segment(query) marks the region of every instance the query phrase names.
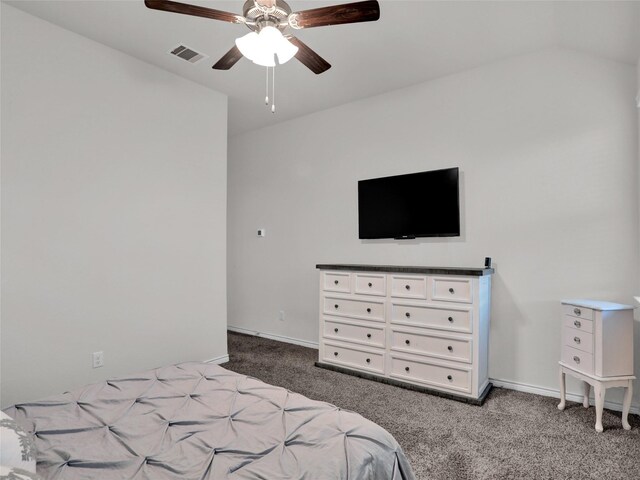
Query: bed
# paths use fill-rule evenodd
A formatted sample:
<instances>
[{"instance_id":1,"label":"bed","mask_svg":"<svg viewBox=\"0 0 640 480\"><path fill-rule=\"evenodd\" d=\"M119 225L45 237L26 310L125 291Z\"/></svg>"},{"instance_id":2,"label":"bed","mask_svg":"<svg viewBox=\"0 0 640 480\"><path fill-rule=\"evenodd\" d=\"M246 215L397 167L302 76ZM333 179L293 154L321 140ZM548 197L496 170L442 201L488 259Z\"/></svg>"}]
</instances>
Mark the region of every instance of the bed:
<instances>
[{"instance_id":1,"label":"bed","mask_svg":"<svg viewBox=\"0 0 640 480\"><path fill-rule=\"evenodd\" d=\"M204 363L186 363L153 370L89 386L41 401L16 405L4 410L27 430L35 434L38 473L47 479L154 479L216 479L286 479L415 480L411 468L396 440L381 427L359 415L228 370L216 365Z\"/></svg>"}]
</instances>

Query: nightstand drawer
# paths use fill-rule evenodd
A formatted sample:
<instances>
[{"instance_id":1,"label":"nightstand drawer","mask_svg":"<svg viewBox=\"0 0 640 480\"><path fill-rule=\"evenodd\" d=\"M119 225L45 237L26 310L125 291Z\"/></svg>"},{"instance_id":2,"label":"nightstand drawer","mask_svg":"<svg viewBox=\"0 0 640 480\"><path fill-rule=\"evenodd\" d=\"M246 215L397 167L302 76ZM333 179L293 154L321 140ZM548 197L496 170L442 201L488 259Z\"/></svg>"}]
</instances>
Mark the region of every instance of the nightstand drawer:
<instances>
[{"instance_id":1,"label":"nightstand drawer","mask_svg":"<svg viewBox=\"0 0 640 480\"><path fill-rule=\"evenodd\" d=\"M360 294L382 296L386 296L386 275L355 274L355 293Z\"/></svg>"},{"instance_id":2,"label":"nightstand drawer","mask_svg":"<svg viewBox=\"0 0 640 480\"><path fill-rule=\"evenodd\" d=\"M330 272L326 272L322 274L323 282L323 290L335 292L350 293L350 273Z\"/></svg>"},{"instance_id":3,"label":"nightstand drawer","mask_svg":"<svg viewBox=\"0 0 640 480\"><path fill-rule=\"evenodd\" d=\"M580 319L593 320L593 310L588 308L573 305L565 304L561 307L563 308L563 313L570 316L575 317Z\"/></svg>"},{"instance_id":4,"label":"nightstand drawer","mask_svg":"<svg viewBox=\"0 0 640 480\"><path fill-rule=\"evenodd\" d=\"M427 298L427 278L424 276L409 276L393 275L391 278L391 296L404 298L425 299Z\"/></svg>"},{"instance_id":5,"label":"nightstand drawer","mask_svg":"<svg viewBox=\"0 0 640 480\"><path fill-rule=\"evenodd\" d=\"M398 330L392 327L391 342L391 350L404 351L408 353L416 354L427 355L443 359L468 363L472 363L472 339L458 338L446 336L440 336L427 331L423 332L416 330L411 331L403 329Z\"/></svg>"},{"instance_id":6,"label":"nightstand drawer","mask_svg":"<svg viewBox=\"0 0 640 480\"><path fill-rule=\"evenodd\" d=\"M382 352L378 353L374 353L366 350L361 350L357 348L325 343L324 348L324 360L331 363L334 363L361 370L365 370L383 374L384 372L384 357Z\"/></svg>"},{"instance_id":7,"label":"nightstand drawer","mask_svg":"<svg viewBox=\"0 0 640 480\"><path fill-rule=\"evenodd\" d=\"M384 322L385 317L383 300L378 302L352 299L332 297L324 297L324 314L346 316L382 322Z\"/></svg>"},{"instance_id":8,"label":"nightstand drawer","mask_svg":"<svg viewBox=\"0 0 640 480\"><path fill-rule=\"evenodd\" d=\"M385 330L383 326L369 326L358 324L354 324L329 320L325 318L323 336L326 338L333 338L337 340L345 340L383 348L385 347Z\"/></svg>"},{"instance_id":9,"label":"nightstand drawer","mask_svg":"<svg viewBox=\"0 0 640 480\"><path fill-rule=\"evenodd\" d=\"M440 308L397 303L393 303L391 307L391 323L401 324L411 326L420 326L444 330L468 333L472 332L472 314L470 310L463 310Z\"/></svg>"},{"instance_id":10,"label":"nightstand drawer","mask_svg":"<svg viewBox=\"0 0 640 480\"><path fill-rule=\"evenodd\" d=\"M467 393L471 391L471 383L472 379L470 370L461 368L457 368L400 357L392 356L391 363L390 376L414 382L437 386L449 390L461 391Z\"/></svg>"},{"instance_id":11,"label":"nightstand drawer","mask_svg":"<svg viewBox=\"0 0 640 480\"><path fill-rule=\"evenodd\" d=\"M582 331L589 333L593 333L593 321L586 319L567 315L563 315L563 327L573 328L577 330Z\"/></svg>"},{"instance_id":12,"label":"nightstand drawer","mask_svg":"<svg viewBox=\"0 0 640 480\"><path fill-rule=\"evenodd\" d=\"M562 348L562 362L570 367L588 374L593 374L594 370L593 355L577 349L564 345Z\"/></svg>"},{"instance_id":13,"label":"nightstand drawer","mask_svg":"<svg viewBox=\"0 0 640 480\"><path fill-rule=\"evenodd\" d=\"M565 326L563 328L563 345L571 347L593 355L593 334Z\"/></svg>"},{"instance_id":14,"label":"nightstand drawer","mask_svg":"<svg viewBox=\"0 0 640 480\"><path fill-rule=\"evenodd\" d=\"M433 285L432 300L449 301L472 303L472 287L470 279L432 278Z\"/></svg>"}]
</instances>

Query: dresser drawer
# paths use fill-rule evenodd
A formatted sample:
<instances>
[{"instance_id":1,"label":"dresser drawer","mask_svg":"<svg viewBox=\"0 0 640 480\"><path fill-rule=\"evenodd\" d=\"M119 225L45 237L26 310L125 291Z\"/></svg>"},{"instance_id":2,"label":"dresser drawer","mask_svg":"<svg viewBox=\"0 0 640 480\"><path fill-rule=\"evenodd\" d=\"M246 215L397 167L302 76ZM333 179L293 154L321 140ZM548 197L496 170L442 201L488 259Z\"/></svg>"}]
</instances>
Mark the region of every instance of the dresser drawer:
<instances>
[{"instance_id":1,"label":"dresser drawer","mask_svg":"<svg viewBox=\"0 0 640 480\"><path fill-rule=\"evenodd\" d=\"M336 292L349 293L351 292L350 283L350 279L351 275L349 273L331 272L323 272L322 276L323 280L323 290L327 291Z\"/></svg>"},{"instance_id":2,"label":"dresser drawer","mask_svg":"<svg viewBox=\"0 0 640 480\"><path fill-rule=\"evenodd\" d=\"M382 374L384 373L384 356L382 352L374 352L360 349L356 347L349 347L341 345L325 343L324 348L324 360L328 362L342 365L356 369L370 371Z\"/></svg>"},{"instance_id":3,"label":"dresser drawer","mask_svg":"<svg viewBox=\"0 0 640 480\"><path fill-rule=\"evenodd\" d=\"M471 392L472 375L470 369L458 368L410 359L402 357L392 356L391 361L390 376L396 378L407 380L412 382L432 385L443 388L467 393Z\"/></svg>"},{"instance_id":4,"label":"dresser drawer","mask_svg":"<svg viewBox=\"0 0 640 480\"><path fill-rule=\"evenodd\" d=\"M588 374L593 374L594 370L594 366L593 355L569 346L563 345L562 350L562 362L570 367Z\"/></svg>"},{"instance_id":5,"label":"dresser drawer","mask_svg":"<svg viewBox=\"0 0 640 480\"><path fill-rule=\"evenodd\" d=\"M381 348L385 348L385 331L384 327L377 325L373 325L369 326L360 324L356 324L326 319L324 321L323 337L328 338L332 338L338 340L343 340L350 341Z\"/></svg>"},{"instance_id":6,"label":"dresser drawer","mask_svg":"<svg viewBox=\"0 0 640 480\"><path fill-rule=\"evenodd\" d=\"M386 296L386 275L359 274L355 274L355 294L361 294L381 296Z\"/></svg>"},{"instance_id":7,"label":"dresser drawer","mask_svg":"<svg viewBox=\"0 0 640 480\"><path fill-rule=\"evenodd\" d=\"M408 304L392 303L391 312L391 323L413 326L421 326L443 330L470 333L472 330L472 314L470 309L449 309L430 306L421 306Z\"/></svg>"},{"instance_id":8,"label":"dresser drawer","mask_svg":"<svg viewBox=\"0 0 640 480\"><path fill-rule=\"evenodd\" d=\"M564 304L562 306L563 310L563 314L582 319L593 320L594 316L594 311L591 309L572 305Z\"/></svg>"},{"instance_id":9,"label":"dresser drawer","mask_svg":"<svg viewBox=\"0 0 640 480\"><path fill-rule=\"evenodd\" d=\"M425 299L427 298L427 278L424 276L413 276L391 275L391 296L404 298Z\"/></svg>"},{"instance_id":10,"label":"dresser drawer","mask_svg":"<svg viewBox=\"0 0 640 480\"><path fill-rule=\"evenodd\" d=\"M391 341L391 350L404 351L408 353L429 355L434 357L468 363L472 363L472 340L470 339L442 336L416 331L412 331L392 328Z\"/></svg>"},{"instance_id":11,"label":"dresser drawer","mask_svg":"<svg viewBox=\"0 0 640 480\"><path fill-rule=\"evenodd\" d=\"M471 280L467 279L434 278L432 280L433 289L432 294L432 300L461 302L468 303L472 303L472 285Z\"/></svg>"},{"instance_id":12,"label":"dresser drawer","mask_svg":"<svg viewBox=\"0 0 640 480\"><path fill-rule=\"evenodd\" d=\"M565 314L563 317L563 327L573 328L577 330L582 331L589 333L593 333L593 321L587 319L570 316Z\"/></svg>"},{"instance_id":13,"label":"dresser drawer","mask_svg":"<svg viewBox=\"0 0 640 480\"><path fill-rule=\"evenodd\" d=\"M570 327L564 326L563 329L563 345L571 347L593 355L594 349L593 334Z\"/></svg>"},{"instance_id":14,"label":"dresser drawer","mask_svg":"<svg viewBox=\"0 0 640 480\"><path fill-rule=\"evenodd\" d=\"M384 322L385 318L384 311L384 301L377 302L368 300L360 300L332 297L325 297L323 310L325 314L344 316L366 319L375 321Z\"/></svg>"}]
</instances>

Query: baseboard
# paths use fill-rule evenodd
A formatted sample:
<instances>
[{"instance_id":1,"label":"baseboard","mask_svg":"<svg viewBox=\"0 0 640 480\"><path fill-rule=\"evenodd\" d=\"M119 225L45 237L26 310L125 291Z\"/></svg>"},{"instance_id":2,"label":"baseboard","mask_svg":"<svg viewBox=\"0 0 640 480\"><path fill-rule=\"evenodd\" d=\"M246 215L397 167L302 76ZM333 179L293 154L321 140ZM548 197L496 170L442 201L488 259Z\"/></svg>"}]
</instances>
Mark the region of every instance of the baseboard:
<instances>
[{"instance_id":1,"label":"baseboard","mask_svg":"<svg viewBox=\"0 0 640 480\"><path fill-rule=\"evenodd\" d=\"M225 355L220 356L210 359L203 361L206 363L218 364L221 364L229 362L229 355L227 354Z\"/></svg>"},{"instance_id":2,"label":"baseboard","mask_svg":"<svg viewBox=\"0 0 640 480\"><path fill-rule=\"evenodd\" d=\"M494 386L495 387L503 388L522 392L535 394L548 397L560 398L560 394L559 390L552 389L514 382L495 379L490 379ZM622 411L622 404L617 402L605 401L604 407L611 410L618 411ZM566 393L566 400L579 403L581 404L584 396L576 394ZM640 406L632 404L629 412L640 416ZM593 397L590 400L590 405L594 406Z\"/></svg>"},{"instance_id":3,"label":"baseboard","mask_svg":"<svg viewBox=\"0 0 640 480\"><path fill-rule=\"evenodd\" d=\"M308 341L285 336L257 331L229 325L227 328L229 331L246 334L248 335L261 337L269 339L306 347L315 349L319 349L319 344L315 342Z\"/></svg>"},{"instance_id":4,"label":"baseboard","mask_svg":"<svg viewBox=\"0 0 640 480\"><path fill-rule=\"evenodd\" d=\"M552 389L521 383L497 379L489 379L493 386L506 389L556 398L560 397L559 390ZM316 349L320 348L318 343L297 339L291 337L267 333L235 326L228 326L227 329L234 332L255 336ZM622 411L622 404L617 402L605 401L605 408L616 411ZM574 402L581 403L583 399L582 395L567 393L566 400ZM631 404L630 413L640 415L640 405ZM591 399L591 405L593 405L593 399Z\"/></svg>"}]
</instances>

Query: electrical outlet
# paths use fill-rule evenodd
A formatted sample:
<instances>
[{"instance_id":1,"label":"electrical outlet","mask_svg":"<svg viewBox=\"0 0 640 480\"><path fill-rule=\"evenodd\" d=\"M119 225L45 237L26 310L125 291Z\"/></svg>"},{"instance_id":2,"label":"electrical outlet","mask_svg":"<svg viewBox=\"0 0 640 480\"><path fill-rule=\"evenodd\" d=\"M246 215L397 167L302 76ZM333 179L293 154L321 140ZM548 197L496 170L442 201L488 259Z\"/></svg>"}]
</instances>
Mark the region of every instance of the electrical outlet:
<instances>
[{"instance_id":1,"label":"electrical outlet","mask_svg":"<svg viewBox=\"0 0 640 480\"><path fill-rule=\"evenodd\" d=\"M266 237L266 229L262 228L260 229L258 229L257 232L258 237Z\"/></svg>"},{"instance_id":2,"label":"electrical outlet","mask_svg":"<svg viewBox=\"0 0 640 480\"><path fill-rule=\"evenodd\" d=\"M103 351L99 351L97 352L93 352L92 355L92 367L94 368L98 368L104 366L104 355Z\"/></svg>"},{"instance_id":3,"label":"electrical outlet","mask_svg":"<svg viewBox=\"0 0 640 480\"><path fill-rule=\"evenodd\" d=\"M280 312L279 310L279 321L284 321L285 319L285 312L281 310Z\"/></svg>"}]
</instances>

